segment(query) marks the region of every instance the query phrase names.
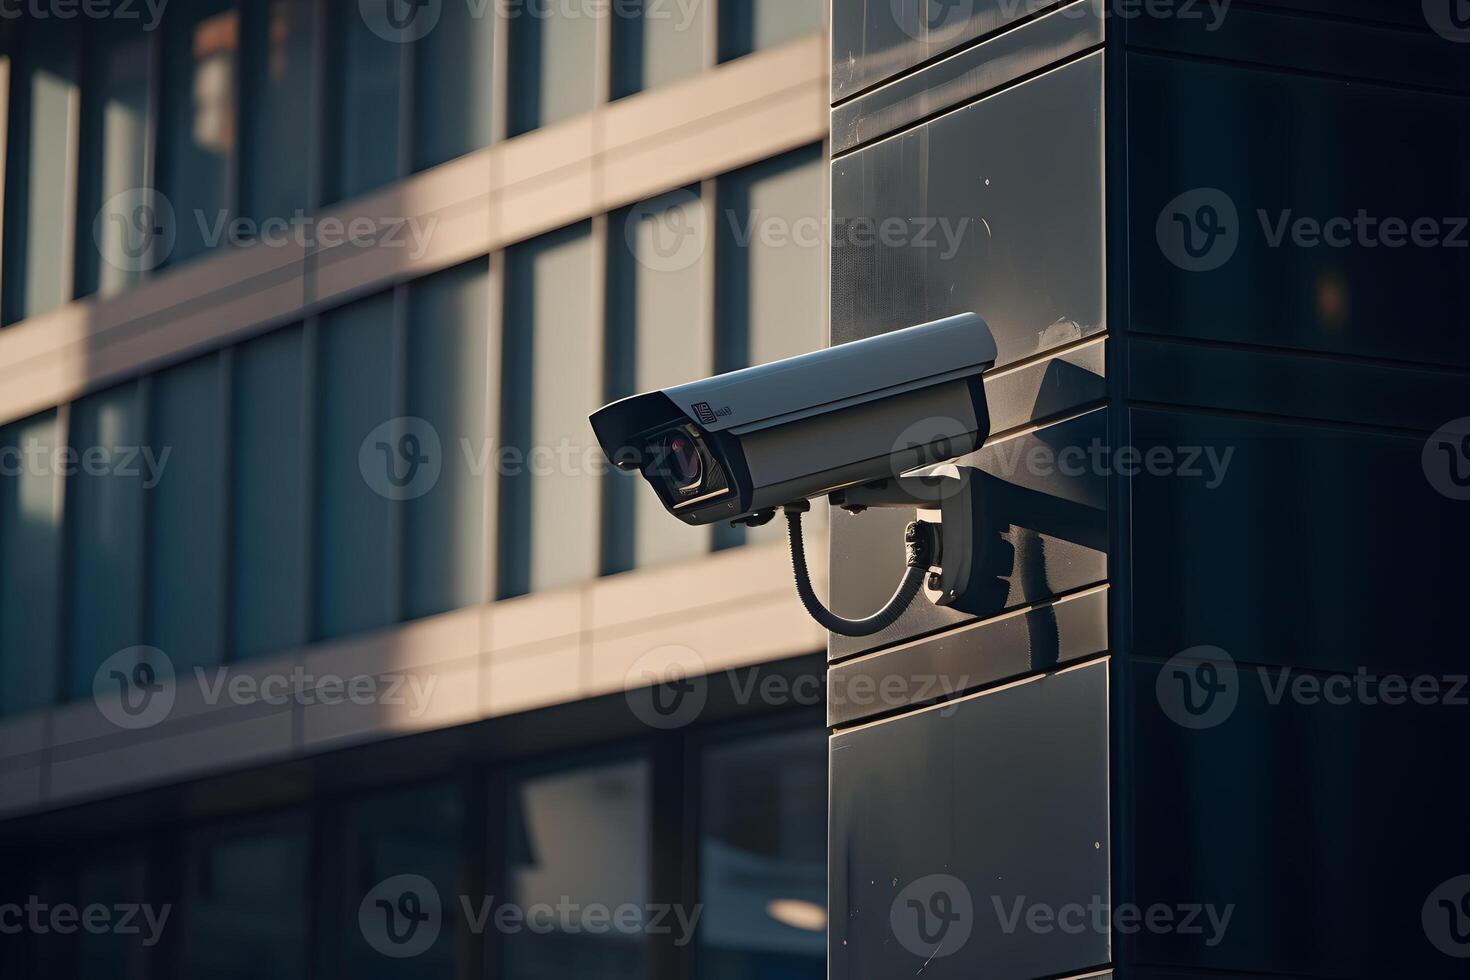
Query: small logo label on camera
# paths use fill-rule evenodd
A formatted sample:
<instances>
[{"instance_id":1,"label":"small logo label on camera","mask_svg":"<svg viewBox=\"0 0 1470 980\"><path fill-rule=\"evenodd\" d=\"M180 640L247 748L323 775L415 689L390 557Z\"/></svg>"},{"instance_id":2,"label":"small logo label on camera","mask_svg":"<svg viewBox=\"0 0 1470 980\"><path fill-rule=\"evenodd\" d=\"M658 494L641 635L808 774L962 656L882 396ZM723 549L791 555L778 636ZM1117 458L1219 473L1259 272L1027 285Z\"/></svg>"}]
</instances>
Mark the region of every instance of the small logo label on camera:
<instances>
[{"instance_id":1,"label":"small logo label on camera","mask_svg":"<svg viewBox=\"0 0 1470 980\"><path fill-rule=\"evenodd\" d=\"M717 410L707 402L700 402L691 406L698 420L702 423L707 425L714 424L719 417L725 417L732 414L732 410L728 407L723 407Z\"/></svg>"}]
</instances>

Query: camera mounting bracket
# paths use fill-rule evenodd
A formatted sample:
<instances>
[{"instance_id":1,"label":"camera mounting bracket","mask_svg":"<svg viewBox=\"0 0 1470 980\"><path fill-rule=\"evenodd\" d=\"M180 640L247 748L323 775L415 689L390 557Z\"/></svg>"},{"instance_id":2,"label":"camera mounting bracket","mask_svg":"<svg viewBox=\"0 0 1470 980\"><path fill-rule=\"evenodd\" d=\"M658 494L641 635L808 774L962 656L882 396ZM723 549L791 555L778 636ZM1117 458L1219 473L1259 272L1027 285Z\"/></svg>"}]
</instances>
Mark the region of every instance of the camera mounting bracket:
<instances>
[{"instance_id":1,"label":"camera mounting bracket","mask_svg":"<svg viewBox=\"0 0 1470 980\"><path fill-rule=\"evenodd\" d=\"M828 497L832 504L856 515L871 508L939 511L937 546L927 584L936 605L949 606L966 594L972 574L974 539L980 505L974 467L952 464L940 464L914 473L867 483L834 492Z\"/></svg>"}]
</instances>

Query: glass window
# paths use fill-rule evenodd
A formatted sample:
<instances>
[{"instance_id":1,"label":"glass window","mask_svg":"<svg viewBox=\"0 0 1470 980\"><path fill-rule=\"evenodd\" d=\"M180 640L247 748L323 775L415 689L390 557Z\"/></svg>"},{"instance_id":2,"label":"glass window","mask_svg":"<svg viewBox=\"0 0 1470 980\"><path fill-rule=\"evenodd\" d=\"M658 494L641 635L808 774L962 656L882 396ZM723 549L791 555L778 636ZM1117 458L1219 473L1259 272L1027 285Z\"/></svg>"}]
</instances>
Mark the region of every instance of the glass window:
<instances>
[{"instance_id":1,"label":"glass window","mask_svg":"<svg viewBox=\"0 0 1470 980\"><path fill-rule=\"evenodd\" d=\"M697 975L703 980L764 980L772 977L819 980L825 977L827 837L826 732L818 729L766 735L717 745L704 752L701 782L700 901L704 911L699 926Z\"/></svg>"},{"instance_id":2,"label":"glass window","mask_svg":"<svg viewBox=\"0 0 1470 980\"><path fill-rule=\"evenodd\" d=\"M413 169L426 169L487 145L490 141L493 49L494 4L459 0L441 3L437 25L418 41L414 52L414 120Z\"/></svg>"},{"instance_id":3,"label":"glass window","mask_svg":"<svg viewBox=\"0 0 1470 980\"><path fill-rule=\"evenodd\" d=\"M310 93L313 87L313 51L316 4L308 0L251 0L246 19L248 33L243 78L241 213L258 221L271 217L290 217L309 206L308 183L310 151L316 136L312 121Z\"/></svg>"},{"instance_id":4,"label":"glass window","mask_svg":"<svg viewBox=\"0 0 1470 980\"><path fill-rule=\"evenodd\" d=\"M508 249L506 261L505 334L502 370L502 439L506 451L501 488L499 591L502 598L576 583L595 577L598 571L597 536L599 485L588 417L600 404L604 365L595 344L598 305L593 296L594 266L590 224L584 223Z\"/></svg>"},{"instance_id":5,"label":"glass window","mask_svg":"<svg viewBox=\"0 0 1470 980\"><path fill-rule=\"evenodd\" d=\"M464 835L462 795L458 783L416 788L352 802L345 807L341 827L344 852L342 904L337 915L327 920L340 930L344 976L367 979L396 977L453 978L455 961L455 924L460 921L461 871ZM430 914L437 905L439 933L419 935L413 917Z\"/></svg>"},{"instance_id":6,"label":"glass window","mask_svg":"<svg viewBox=\"0 0 1470 980\"><path fill-rule=\"evenodd\" d=\"M71 298L71 223L65 216L73 213L70 180L74 128L79 104L74 25L53 19L26 22L23 42L8 49L13 53L4 218L3 320L6 324L53 309Z\"/></svg>"},{"instance_id":7,"label":"glass window","mask_svg":"<svg viewBox=\"0 0 1470 980\"><path fill-rule=\"evenodd\" d=\"M30 970L7 972L5 976L74 977L83 980L139 980L149 975L149 959L174 922L171 911L166 919L160 904L149 903L146 862L135 858L88 859L79 862L66 856L63 863L47 865L35 878L32 892L47 910L68 907L78 910L77 926L73 931L46 929L32 937L34 964ZM152 918L141 909L129 918L136 931L101 930L84 928L82 914L90 906L105 906L108 910L147 905ZM23 905L28 895L18 898ZM109 920L118 923L116 913Z\"/></svg>"},{"instance_id":8,"label":"glass window","mask_svg":"<svg viewBox=\"0 0 1470 980\"><path fill-rule=\"evenodd\" d=\"M400 173L400 121L404 45L373 31L362 14L366 7L357 0L332 0L334 58L331 85L333 104L331 137L327 142L332 162L328 172L327 200L338 201L357 196L396 180Z\"/></svg>"},{"instance_id":9,"label":"glass window","mask_svg":"<svg viewBox=\"0 0 1470 980\"><path fill-rule=\"evenodd\" d=\"M162 906L148 903L146 863L137 859L126 859L102 863L88 864L77 875L77 904L79 908L101 905L113 910L147 904L152 911L152 920L140 910L135 916L136 932L80 929L74 938L79 980L129 980L148 976L148 957L167 928L167 920L161 918Z\"/></svg>"},{"instance_id":10,"label":"glass window","mask_svg":"<svg viewBox=\"0 0 1470 980\"><path fill-rule=\"evenodd\" d=\"M158 373L151 381L149 414L151 437L139 460L148 500L148 643L166 652L178 672L223 661L225 505L225 426L221 359L214 354Z\"/></svg>"},{"instance_id":11,"label":"glass window","mask_svg":"<svg viewBox=\"0 0 1470 980\"><path fill-rule=\"evenodd\" d=\"M411 619L484 602L484 516L486 467L492 463L486 430L488 262L480 259L414 283L409 290L407 416L425 421L439 443L440 474L429 490L404 502L404 616Z\"/></svg>"},{"instance_id":12,"label":"glass window","mask_svg":"<svg viewBox=\"0 0 1470 980\"><path fill-rule=\"evenodd\" d=\"M522 778L511 784L506 815L505 900L542 926L543 935L524 930L502 936L504 976L509 980L561 980L568 977L597 977L601 980L643 980L647 975L644 922L648 898L650 772L647 762L640 759ZM636 920L625 910L622 929L605 925L618 921L617 910L630 905L638 910L636 931L627 927ZM598 933L583 927L584 922L601 924Z\"/></svg>"},{"instance_id":13,"label":"glass window","mask_svg":"<svg viewBox=\"0 0 1470 980\"><path fill-rule=\"evenodd\" d=\"M828 239L823 184L823 155L820 146L794 152L722 178L718 183L719 204L716 234L718 370L722 372L773 361L822 348L826 345L825 278ZM716 541L722 548L745 541L760 542L785 540L786 522L778 519L759 529L732 528L724 524L715 526ZM805 525L809 529L825 521L825 504L817 504Z\"/></svg>"},{"instance_id":14,"label":"glass window","mask_svg":"<svg viewBox=\"0 0 1470 980\"><path fill-rule=\"evenodd\" d=\"M0 428L0 715L40 708L55 700L57 685L57 643L60 620L61 482L57 454L62 441L57 413L53 411Z\"/></svg>"},{"instance_id":15,"label":"glass window","mask_svg":"<svg viewBox=\"0 0 1470 980\"><path fill-rule=\"evenodd\" d=\"M77 241L77 295L112 295L140 281L144 272L165 258L153 251L167 241L156 219L156 203L141 191L148 185L149 91L150 37L136 22L113 19L94 23L88 57L89 80L83 102Z\"/></svg>"},{"instance_id":16,"label":"glass window","mask_svg":"<svg viewBox=\"0 0 1470 980\"><path fill-rule=\"evenodd\" d=\"M597 72L588 68L599 63L597 44L599 18L588 5L529 2L509 6L509 133L514 136L591 111L597 102Z\"/></svg>"},{"instance_id":17,"label":"glass window","mask_svg":"<svg viewBox=\"0 0 1470 980\"><path fill-rule=\"evenodd\" d=\"M230 0L175 0L166 18L163 99L163 130L160 141L161 187L174 209L177 236L169 261L185 260L223 241L230 215L237 132L236 64L239 50L239 15Z\"/></svg>"},{"instance_id":18,"label":"glass window","mask_svg":"<svg viewBox=\"0 0 1470 980\"><path fill-rule=\"evenodd\" d=\"M620 0L614 6L613 29L613 71L612 98L619 98L695 75L704 68L707 4L702 0L679 4L662 0Z\"/></svg>"},{"instance_id":19,"label":"glass window","mask_svg":"<svg viewBox=\"0 0 1470 980\"><path fill-rule=\"evenodd\" d=\"M318 599L316 637L329 638L385 625L395 620L390 556L392 505L380 481L369 482L361 450L368 437L393 418L393 293L383 293L328 313L321 318L317 412L318 434L316 455L318 468L316 511L317 534L316 593ZM377 462L370 454L366 463Z\"/></svg>"},{"instance_id":20,"label":"glass window","mask_svg":"<svg viewBox=\"0 0 1470 980\"><path fill-rule=\"evenodd\" d=\"M28 977L45 975L37 962L33 948L36 937L23 931L18 933L0 932L0 975L8 977ZM42 890L27 862L30 855L18 854L12 858L7 857L7 874L0 877L0 906L15 904L23 907L30 896L42 897Z\"/></svg>"},{"instance_id":21,"label":"glass window","mask_svg":"<svg viewBox=\"0 0 1470 980\"><path fill-rule=\"evenodd\" d=\"M182 974L194 980L254 980L264 973L276 980L307 977L307 917L308 835L302 828L282 827L265 830L230 830L199 834L188 843L186 897L182 911Z\"/></svg>"},{"instance_id":22,"label":"glass window","mask_svg":"<svg viewBox=\"0 0 1470 980\"><path fill-rule=\"evenodd\" d=\"M306 464L303 341L302 327L294 326L245 342L233 351L231 491L231 659L246 659L306 642L308 635L306 594Z\"/></svg>"},{"instance_id":23,"label":"glass window","mask_svg":"<svg viewBox=\"0 0 1470 980\"><path fill-rule=\"evenodd\" d=\"M726 61L824 29L827 17L827 0L720 0L720 61Z\"/></svg>"},{"instance_id":24,"label":"glass window","mask_svg":"<svg viewBox=\"0 0 1470 980\"><path fill-rule=\"evenodd\" d=\"M614 214L609 229L607 401L707 377L713 364L713 338L705 324L705 254L710 237L704 210L696 189L677 191ZM603 571L609 573L696 557L709 549L710 531L671 521L657 497L649 491L638 474L611 471L606 481L607 513L603 523L606 536Z\"/></svg>"},{"instance_id":25,"label":"glass window","mask_svg":"<svg viewBox=\"0 0 1470 980\"><path fill-rule=\"evenodd\" d=\"M66 505L66 570L69 604L67 612L69 680L67 687L70 697L91 697L94 672L111 654L142 643L141 598L143 539L142 467L137 464L143 442L141 384L133 382L84 397L71 405L70 447L76 458L75 472L68 478Z\"/></svg>"}]
</instances>

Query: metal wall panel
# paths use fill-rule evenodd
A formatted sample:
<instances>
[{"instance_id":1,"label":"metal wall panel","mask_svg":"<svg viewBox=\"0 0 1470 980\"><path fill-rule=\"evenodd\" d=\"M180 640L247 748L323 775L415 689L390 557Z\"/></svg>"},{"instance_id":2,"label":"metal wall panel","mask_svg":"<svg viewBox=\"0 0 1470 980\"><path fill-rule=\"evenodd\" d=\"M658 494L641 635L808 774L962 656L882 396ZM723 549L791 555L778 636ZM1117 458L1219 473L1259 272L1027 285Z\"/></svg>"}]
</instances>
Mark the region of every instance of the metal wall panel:
<instances>
[{"instance_id":1,"label":"metal wall panel","mask_svg":"<svg viewBox=\"0 0 1470 980\"><path fill-rule=\"evenodd\" d=\"M1448 148L1470 146L1470 114L1463 98L1325 78L1138 55L1128 56L1130 301L1134 331L1438 364L1470 365L1470 332L1445 328L1462 322L1470 302L1470 277L1464 274L1470 230L1462 216L1470 215L1470 170L1445 164ZM1443 247L1417 245L1403 232L1391 240L1385 233L1390 217L1407 225L1427 219ZM1304 218L1322 229L1304 237L1294 230Z\"/></svg>"},{"instance_id":2,"label":"metal wall panel","mask_svg":"<svg viewBox=\"0 0 1470 980\"><path fill-rule=\"evenodd\" d=\"M1110 944L1106 929L1060 930L1028 926L1028 910L1106 901L1110 893L1108 665L1097 663L835 735L831 741L830 974L831 980L881 980L918 975L937 980L983 976L993 980L1059 976L1109 964Z\"/></svg>"},{"instance_id":3,"label":"metal wall panel","mask_svg":"<svg viewBox=\"0 0 1470 980\"><path fill-rule=\"evenodd\" d=\"M1002 681L1051 670L1101 654L1108 650L1107 588L1097 588L866 656L854 658L833 666L828 673L828 724L836 728L961 694Z\"/></svg>"},{"instance_id":4,"label":"metal wall panel","mask_svg":"<svg viewBox=\"0 0 1470 980\"><path fill-rule=\"evenodd\" d=\"M1199 728L1184 728L1163 711L1156 684L1174 665L1134 664L1134 781L1127 791L1136 817L1133 876L1137 905L1210 904L1228 927L1199 935L1144 930L1135 937L1134 963L1154 977L1165 966L1217 976L1464 977L1464 962L1435 949L1435 938L1449 942L1447 910L1430 901L1437 888L1470 868L1470 846L1462 819L1470 799L1465 781L1445 773L1457 758L1436 748L1464 744L1464 704L1313 703L1274 692L1306 675L1241 665L1218 675L1229 692L1202 714Z\"/></svg>"},{"instance_id":5,"label":"metal wall panel","mask_svg":"<svg viewBox=\"0 0 1470 980\"><path fill-rule=\"evenodd\" d=\"M832 153L842 153L949 109L1031 73L1040 71L1103 43L1103 18L1100 6L1077 0L1043 17L950 56L919 73L905 77L837 106L832 113Z\"/></svg>"},{"instance_id":6,"label":"metal wall panel","mask_svg":"<svg viewBox=\"0 0 1470 980\"><path fill-rule=\"evenodd\" d=\"M1423 471L1424 439L1419 436L1179 412L1133 410L1132 443L1178 450L1181 471L1163 475L1142 474L1131 482L1133 652L1165 659L1199 643L1220 647L1238 661L1325 670L1456 670L1464 667L1463 653L1444 638L1459 635L1466 553L1470 553L1470 524L1464 519L1463 504L1437 492ZM1198 448L1197 475L1183 472L1184 454Z\"/></svg>"},{"instance_id":7,"label":"metal wall panel","mask_svg":"<svg viewBox=\"0 0 1470 980\"><path fill-rule=\"evenodd\" d=\"M833 161L832 343L839 343L964 312L978 312L993 330L1003 365L1104 330L1104 252L1102 138L1102 56L1099 52Z\"/></svg>"},{"instance_id":8,"label":"metal wall panel","mask_svg":"<svg viewBox=\"0 0 1470 980\"><path fill-rule=\"evenodd\" d=\"M833 0L832 9L831 41L832 49L832 97L834 104L921 64L1055 4L1052 0L971 0L947 3L928 0Z\"/></svg>"}]
</instances>

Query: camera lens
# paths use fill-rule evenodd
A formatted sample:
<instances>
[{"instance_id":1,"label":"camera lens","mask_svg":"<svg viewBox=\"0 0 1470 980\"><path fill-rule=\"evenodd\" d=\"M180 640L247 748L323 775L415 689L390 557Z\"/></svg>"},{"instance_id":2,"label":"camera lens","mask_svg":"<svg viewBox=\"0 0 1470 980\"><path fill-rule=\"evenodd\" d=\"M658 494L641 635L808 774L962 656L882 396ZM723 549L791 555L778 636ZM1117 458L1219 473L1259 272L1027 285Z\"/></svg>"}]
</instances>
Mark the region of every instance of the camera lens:
<instances>
[{"instance_id":1,"label":"camera lens","mask_svg":"<svg viewBox=\"0 0 1470 980\"><path fill-rule=\"evenodd\" d=\"M689 490L699 486L703 476L703 461L698 448L693 439L684 433L675 433L668 438L665 444L665 462L668 468L670 477L679 490Z\"/></svg>"}]
</instances>

